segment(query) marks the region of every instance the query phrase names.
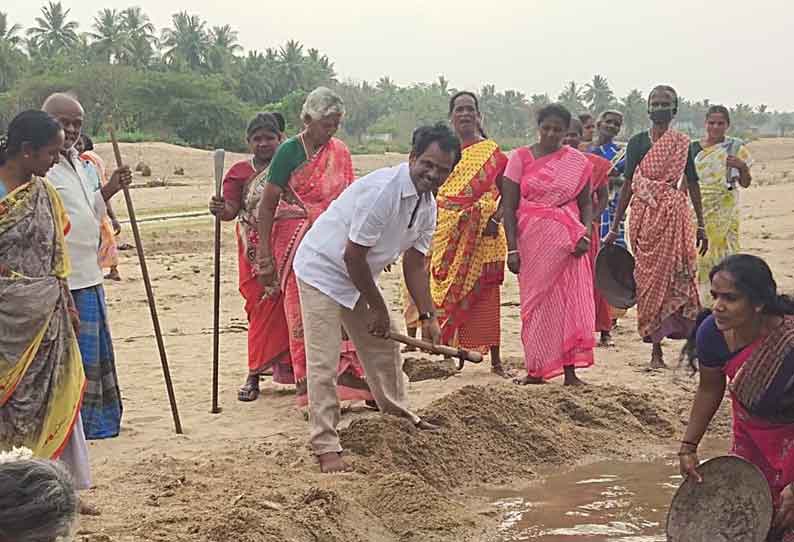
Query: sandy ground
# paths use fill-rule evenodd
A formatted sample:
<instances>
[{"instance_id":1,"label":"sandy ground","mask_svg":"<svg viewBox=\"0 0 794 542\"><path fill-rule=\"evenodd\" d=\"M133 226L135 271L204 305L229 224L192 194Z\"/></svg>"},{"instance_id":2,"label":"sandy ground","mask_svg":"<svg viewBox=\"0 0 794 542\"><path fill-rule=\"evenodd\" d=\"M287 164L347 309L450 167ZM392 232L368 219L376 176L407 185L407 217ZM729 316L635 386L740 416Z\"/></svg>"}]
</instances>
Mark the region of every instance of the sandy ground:
<instances>
[{"instance_id":1,"label":"sandy ground","mask_svg":"<svg viewBox=\"0 0 794 542\"><path fill-rule=\"evenodd\" d=\"M153 540L184 541L495 541L500 512L475 494L477 486L518 485L535 477L538 470L561 469L599 458L644 458L674 449L697 382L683 368L652 372L644 370L651 352L637 339L632 312L621 324L614 349L598 349L596 367L581 374L591 386L571 392L556 382L540 387L520 388L490 374L487 367L468 364L460 374L441 369L437 378L409 384L411 404L444 426L440 435L421 434L404 422L355 409L343 417L343 441L357 472L343 476L321 476L307 447L307 422L294 405L292 391L264 382L261 399L244 405L235 395L246 374L246 321L237 287L236 252L231 225L225 225L223 238L220 385L222 414L210 415L213 273L212 220L203 218L184 221L144 223L142 231L184 432L175 436L143 285L134 251L122 252L122 282L106 284L124 406L123 428L119 438L89 443L96 486L86 497L102 509L102 517L81 519L79 539L96 542ZM790 199L794 193L794 139L754 142L756 184L742 194L744 248L769 260L783 289L794 290L794 220ZM213 189L211 153L159 144L122 145L122 153L131 165L143 159L166 186L132 191L139 217L202 209ZM517 281L509 275L502 292L503 353L511 366L522 366ZM395 317L400 319L399 275L393 272L381 278ZM399 155L353 157L359 173L401 160ZM721 437L728 432L727 412L722 412L712 432ZM676 367L680 344L667 343L667 362ZM100 144L98 152L110 160L109 147ZM121 197L116 203L120 216L125 214ZM176 167L184 168L185 176L172 175ZM227 167L240 156L227 156ZM128 227L122 240L132 242Z\"/></svg>"}]
</instances>

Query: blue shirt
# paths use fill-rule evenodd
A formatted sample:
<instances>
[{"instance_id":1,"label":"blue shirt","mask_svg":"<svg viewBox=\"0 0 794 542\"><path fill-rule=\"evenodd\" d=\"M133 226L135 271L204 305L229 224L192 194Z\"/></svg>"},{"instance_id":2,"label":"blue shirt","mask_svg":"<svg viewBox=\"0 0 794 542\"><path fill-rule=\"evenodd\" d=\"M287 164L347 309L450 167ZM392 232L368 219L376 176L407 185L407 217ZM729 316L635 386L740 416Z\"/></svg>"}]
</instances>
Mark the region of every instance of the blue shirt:
<instances>
[{"instance_id":1,"label":"blue shirt","mask_svg":"<svg viewBox=\"0 0 794 542\"><path fill-rule=\"evenodd\" d=\"M622 147L613 142L611 142L603 145L591 147L590 152L608 160L611 162L616 155L622 151ZM625 154L614 166L614 170L618 173L622 175L625 169Z\"/></svg>"}]
</instances>

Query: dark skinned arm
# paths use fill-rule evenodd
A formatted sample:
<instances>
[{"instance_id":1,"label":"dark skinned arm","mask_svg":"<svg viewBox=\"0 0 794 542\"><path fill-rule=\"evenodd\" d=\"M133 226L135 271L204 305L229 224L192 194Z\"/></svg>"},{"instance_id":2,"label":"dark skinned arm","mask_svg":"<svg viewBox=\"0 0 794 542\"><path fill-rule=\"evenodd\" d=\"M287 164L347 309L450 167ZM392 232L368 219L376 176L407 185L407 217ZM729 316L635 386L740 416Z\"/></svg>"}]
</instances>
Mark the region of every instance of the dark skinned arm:
<instances>
[{"instance_id":1,"label":"dark skinned arm","mask_svg":"<svg viewBox=\"0 0 794 542\"><path fill-rule=\"evenodd\" d=\"M688 181L688 191L697 219L698 228L696 237L700 255L705 255L708 251L709 245L709 241L706 235L701 193L699 183L696 181Z\"/></svg>"},{"instance_id":2,"label":"dark skinned arm","mask_svg":"<svg viewBox=\"0 0 794 542\"><path fill-rule=\"evenodd\" d=\"M504 214L504 225L507 242L508 255L507 256L507 263L509 270L515 274L519 273L521 263L517 248L517 219L516 214L520 197L520 186L511 180L507 180L503 184L501 202L503 206Z\"/></svg>"},{"instance_id":3,"label":"dark skinned arm","mask_svg":"<svg viewBox=\"0 0 794 542\"><path fill-rule=\"evenodd\" d=\"M257 209L259 242L257 249L256 259L257 265L261 271L260 282L265 286L273 286L278 280L271 250L270 241L276 208L280 200L283 189L273 183L267 183L265 187Z\"/></svg>"},{"instance_id":4,"label":"dark skinned arm","mask_svg":"<svg viewBox=\"0 0 794 542\"><path fill-rule=\"evenodd\" d=\"M726 388L726 378L722 370L718 368L700 367L699 384L691 411L689 421L683 438L679 455L681 474L685 476L694 476L697 480L702 481L700 474L696 471L699 461L697 454L697 447L706 432L709 425L723 401Z\"/></svg>"},{"instance_id":5,"label":"dark skinned arm","mask_svg":"<svg viewBox=\"0 0 794 542\"><path fill-rule=\"evenodd\" d=\"M609 189L608 185L604 185L597 190L596 194L597 200L597 204L594 210L594 220L602 215L602 214L606 209L608 205L609 201Z\"/></svg>"},{"instance_id":6,"label":"dark skinned arm","mask_svg":"<svg viewBox=\"0 0 794 542\"><path fill-rule=\"evenodd\" d=\"M579 209L581 222L584 226L589 229L593 219L593 210L591 190L591 185L589 180L577 196L577 205Z\"/></svg>"}]
</instances>

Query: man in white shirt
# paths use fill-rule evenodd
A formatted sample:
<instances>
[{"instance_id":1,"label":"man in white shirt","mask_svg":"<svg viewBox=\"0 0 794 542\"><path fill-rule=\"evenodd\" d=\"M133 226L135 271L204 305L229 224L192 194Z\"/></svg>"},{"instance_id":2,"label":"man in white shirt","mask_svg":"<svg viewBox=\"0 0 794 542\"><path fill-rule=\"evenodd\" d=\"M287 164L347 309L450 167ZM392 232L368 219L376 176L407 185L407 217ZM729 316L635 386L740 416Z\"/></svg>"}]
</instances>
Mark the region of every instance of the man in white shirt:
<instances>
[{"instance_id":1,"label":"man in white shirt","mask_svg":"<svg viewBox=\"0 0 794 542\"><path fill-rule=\"evenodd\" d=\"M350 469L341 456L342 450L336 429L339 419L339 407L336 391L337 364L342 325L354 344L363 365L369 387L381 411L411 419L419 429L436 430L435 426L421 419L408 408L399 346L387 339L392 328L388 308L376 281L379 274L402 255L405 281L419 311L424 338L439 342L440 333L429 288L429 279L424 263L436 225L436 204L433 194L447 178L460 158L460 143L445 124L419 128L414 135L413 147L408 163L375 171L353 183L329 207L312 226L298 249L293 266L298 281L307 358L307 374L312 447L323 473L338 472Z\"/></svg>"},{"instance_id":2,"label":"man in white shirt","mask_svg":"<svg viewBox=\"0 0 794 542\"><path fill-rule=\"evenodd\" d=\"M59 93L49 96L41 108L57 119L64 129L65 141L60 160L47 174L48 181L57 189L69 217L70 227L66 240L72 270L68 282L80 319L80 326L78 339L86 376L86 388L81 409L81 416L86 438L91 439L115 437L119 434L122 411L122 406L108 321L103 286L103 274L98 259L100 240L100 224L106 213L106 202L132 180L132 174L126 166L115 171L106 185L98 189L74 147L81 134L85 110L73 96Z\"/></svg>"}]
</instances>

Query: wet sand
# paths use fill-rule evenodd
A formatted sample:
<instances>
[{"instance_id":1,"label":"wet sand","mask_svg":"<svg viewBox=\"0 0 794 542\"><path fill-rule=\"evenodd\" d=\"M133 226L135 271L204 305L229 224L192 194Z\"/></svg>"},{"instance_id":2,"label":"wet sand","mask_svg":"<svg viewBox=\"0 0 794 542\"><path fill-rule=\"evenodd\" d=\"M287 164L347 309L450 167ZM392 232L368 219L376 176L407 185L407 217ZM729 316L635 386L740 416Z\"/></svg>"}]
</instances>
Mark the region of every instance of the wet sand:
<instances>
[{"instance_id":1,"label":"wet sand","mask_svg":"<svg viewBox=\"0 0 794 542\"><path fill-rule=\"evenodd\" d=\"M246 321L237 287L236 248L231 224L225 224L223 236L220 389L222 414L210 414L212 345L212 220L206 217L176 222L148 222L141 227L185 434L175 436L144 290L134 251L122 251L122 283L105 283L125 408L122 434L116 439L90 442L95 487L86 497L102 509L102 517L81 519L79 539L93 542L154 540L183 541L496 541L503 511L472 488L525 484L539 475L602 459L644 460L675 449L697 383L685 368L677 368L680 343L667 342L665 351L671 370L646 371L650 350L636 336L634 315L630 312L615 335L617 348L597 350L597 365L581 375L591 386L575 390L564 389L558 381L539 387L519 388L489 373L487 361L479 366L468 364L461 373L427 371L428 363L412 363L433 377L409 384L411 404L445 427L439 435L421 434L402 421L355 408L343 417L343 441L357 472L343 476L321 476L307 446L307 424L289 389L263 381L261 398L253 403L239 403L235 396L246 375ZM754 142L756 185L742 193L742 236L744 248L769 260L783 289L794 292L794 216L791 212L794 173L794 140ZM132 165L143 158L166 187L134 189L133 196L140 217L201 210L213 190L211 153L159 144L122 145L122 152ZM502 294L503 355L512 366L522 366L516 278L508 276ZM395 319L401 319L400 278L395 270L380 280ZM353 157L358 173L401 160L399 155ZM717 438L728 434L728 413L724 408L712 430ZM110 160L110 148L99 144L98 152ZM123 198L113 202L123 217ZM175 167L185 168L185 176L173 176ZM132 242L128 228L121 240Z\"/></svg>"}]
</instances>

